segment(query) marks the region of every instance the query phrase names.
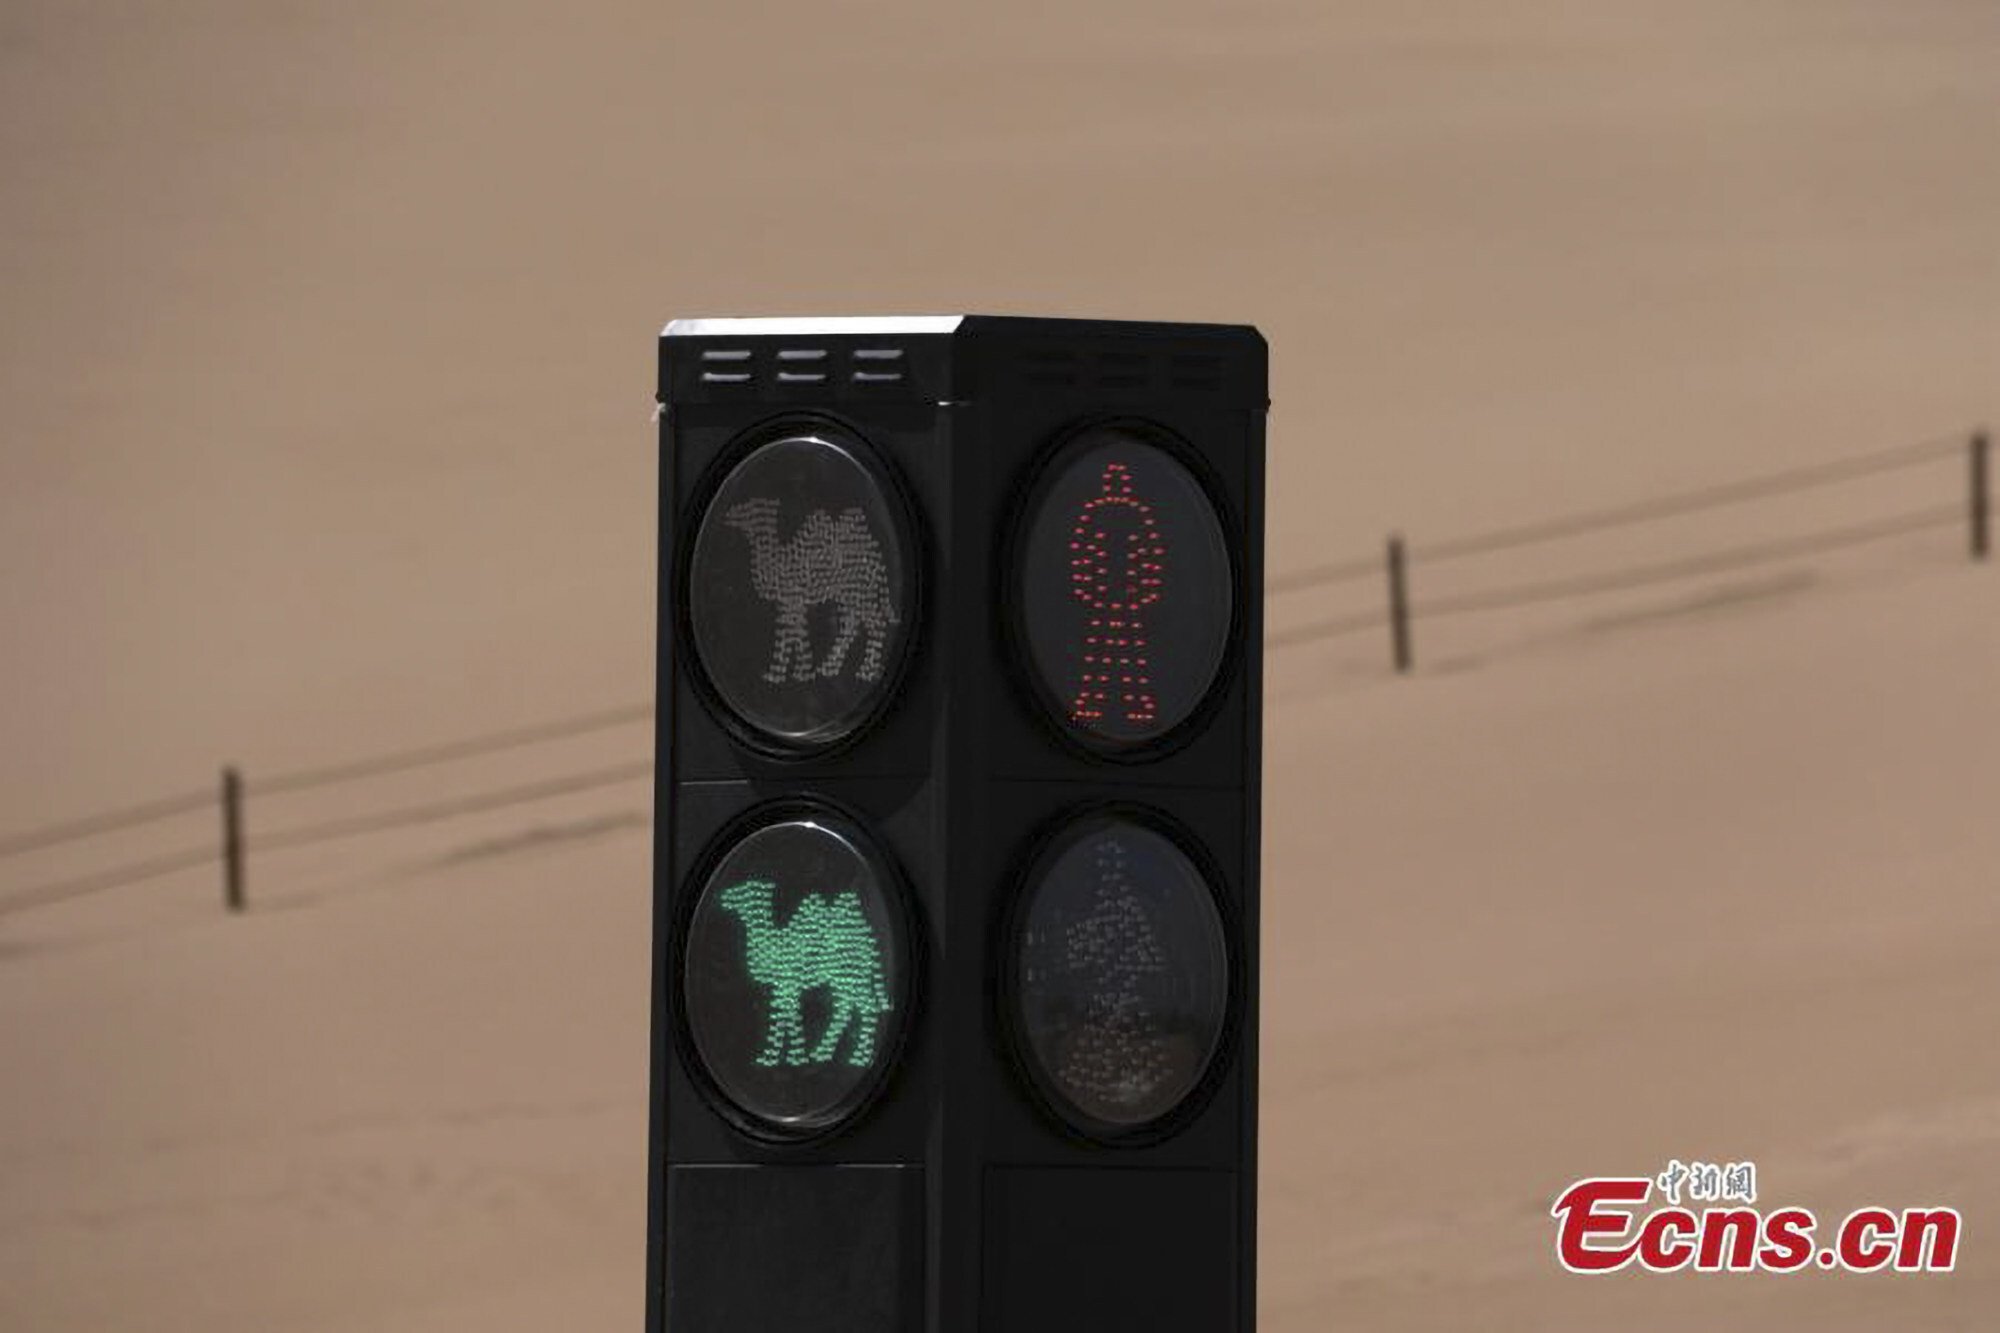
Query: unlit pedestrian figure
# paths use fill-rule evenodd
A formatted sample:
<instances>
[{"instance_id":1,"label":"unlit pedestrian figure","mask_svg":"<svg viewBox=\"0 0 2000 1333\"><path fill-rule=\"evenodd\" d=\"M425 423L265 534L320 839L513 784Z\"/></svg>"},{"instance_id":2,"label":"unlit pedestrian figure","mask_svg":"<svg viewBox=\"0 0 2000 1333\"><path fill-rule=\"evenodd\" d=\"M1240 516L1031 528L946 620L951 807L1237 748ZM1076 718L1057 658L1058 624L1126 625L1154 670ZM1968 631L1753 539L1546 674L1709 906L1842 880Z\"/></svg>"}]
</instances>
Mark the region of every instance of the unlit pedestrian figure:
<instances>
[{"instance_id":1,"label":"unlit pedestrian figure","mask_svg":"<svg viewBox=\"0 0 2000 1333\"><path fill-rule=\"evenodd\" d=\"M1069 924L1065 933L1065 972L1090 980L1082 1021L1069 1048L1060 1057L1058 1073L1064 1082L1112 1105L1127 1106L1142 1103L1170 1075L1166 1047L1148 996L1170 965L1146 907L1132 887L1123 844L1107 838L1095 854L1096 883L1090 912Z\"/></svg>"}]
</instances>

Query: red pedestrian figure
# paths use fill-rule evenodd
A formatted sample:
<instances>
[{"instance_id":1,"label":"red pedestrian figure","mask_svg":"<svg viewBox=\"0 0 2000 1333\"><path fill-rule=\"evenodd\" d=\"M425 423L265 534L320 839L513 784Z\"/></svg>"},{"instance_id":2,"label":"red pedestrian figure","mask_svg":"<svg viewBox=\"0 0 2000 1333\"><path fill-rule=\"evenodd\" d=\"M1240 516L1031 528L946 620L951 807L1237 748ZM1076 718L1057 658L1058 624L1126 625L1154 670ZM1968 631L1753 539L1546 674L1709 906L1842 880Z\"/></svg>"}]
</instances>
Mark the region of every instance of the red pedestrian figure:
<instances>
[{"instance_id":1,"label":"red pedestrian figure","mask_svg":"<svg viewBox=\"0 0 2000 1333\"><path fill-rule=\"evenodd\" d=\"M1071 715L1080 723L1101 725L1114 713L1126 724L1144 726L1153 722L1159 709L1150 683L1143 610L1161 599L1165 550L1150 505L1133 494L1130 467L1114 460L1104 466L1101 493L1082 504L1070 541L1073 592L1091 611L1085 629L1082 672Z\"/></svg>"}]
</instances>

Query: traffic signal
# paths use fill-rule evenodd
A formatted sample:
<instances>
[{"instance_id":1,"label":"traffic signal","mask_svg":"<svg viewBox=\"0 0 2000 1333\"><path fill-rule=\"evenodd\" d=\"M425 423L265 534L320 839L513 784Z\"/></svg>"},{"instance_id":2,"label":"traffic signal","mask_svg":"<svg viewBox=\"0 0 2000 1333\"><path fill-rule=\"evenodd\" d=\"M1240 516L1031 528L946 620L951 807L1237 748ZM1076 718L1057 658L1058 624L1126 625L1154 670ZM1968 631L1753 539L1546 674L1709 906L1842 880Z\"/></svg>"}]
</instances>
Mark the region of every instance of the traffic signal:
<instances>
[{"instance_id":1,"label":"traffic signal","mask_svg":"<svg viewBox=\"0 0 2000 1333\"><path fill-rule=\"evenodd\" d=\"M648 1333L1212 1333L1253 1330L1264 343L1249 327L972 317L676 321L660 337L661 519Z\"/></svg>"}]
</instances>

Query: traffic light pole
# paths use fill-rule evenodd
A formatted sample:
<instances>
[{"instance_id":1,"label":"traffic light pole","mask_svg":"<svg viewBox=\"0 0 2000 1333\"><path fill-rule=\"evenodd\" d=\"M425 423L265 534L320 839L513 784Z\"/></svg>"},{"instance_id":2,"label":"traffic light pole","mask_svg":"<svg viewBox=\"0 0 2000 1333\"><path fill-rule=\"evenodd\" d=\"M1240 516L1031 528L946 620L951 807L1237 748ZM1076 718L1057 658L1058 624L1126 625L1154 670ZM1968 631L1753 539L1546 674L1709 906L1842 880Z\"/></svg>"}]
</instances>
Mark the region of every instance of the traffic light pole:
<instances>
[{"instance_id":1,"label":"traffic light pole","mask_svg":"<svg viewBox=\"0 0 2000 1333\"><path fill-rule=\"evenodd\" d=\"M1264 342L1243 327L949 317L911 320L734 320L677 322L661 338L662 517L652 1125L647 1320L648 1333L1089 1333L1128 1328L1167 1333L1254 1329Z\"/></svg>"}]
</instances>

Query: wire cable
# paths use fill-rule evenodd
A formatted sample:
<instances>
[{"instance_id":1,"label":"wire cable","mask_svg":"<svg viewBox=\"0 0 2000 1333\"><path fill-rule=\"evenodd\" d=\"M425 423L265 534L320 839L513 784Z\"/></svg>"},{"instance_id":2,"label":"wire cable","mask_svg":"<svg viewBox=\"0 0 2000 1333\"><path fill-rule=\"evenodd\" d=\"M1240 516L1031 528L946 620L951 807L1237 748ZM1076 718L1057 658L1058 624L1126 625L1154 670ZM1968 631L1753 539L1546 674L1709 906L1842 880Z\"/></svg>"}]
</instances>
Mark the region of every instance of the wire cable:
<instances>
[{"instance_id":1,"label":"wire cable","mask_svg":"<svg viewBox=\"0 0 2000 1333\"><path fill-rule=\"evenodd\" d=\"M1684 560L1624 569L1604 574L1518 585L1424 603L1420 600L1412 607L1412 620L1502 609L1652 585L1875 541L1964 521L1959 506L1936 507L1866 524L1826 530L1789 539L1731 548Z\"/></svg>"},{"instance_id":2,"label":"wire cable","mask_svg":"<svg viewBox=\"0 0 2000 1333\"><path fill-rule=\"evenodd\" d=\"M1278 594L1381 574L1382 564L1378 558L1308 567L1288 573L1267 578L1264 586L1267 593Z\"/></svg>"},{"instance_id":3,"label":"wire cable","mask_svg":"<svg viewBox=\"0 0 2000 1333\"><path fill-rule=\"evenodd\" d=\"M1790 469L1629 504L1581 512L1428 545L1412 544L1412 559L1433 563L1503 550L1783 494L1932 462L1962 452L1963 439L1955 437L1935 437L1885 450Z\"/></svg>"},{"instance_id":4,"label":"wire cable","mask_svg":"<svg viewBox=\"0 0 2000 1333\"><path fill-rule=\"evenodd\" d=\"M213 848L203 848L127 865L92 875L54 883L0 897L0 915L51 905L83 896L156 878L181 870L217 861L219 853Z\"/></svg>"},{"instance_id":5,"label":"wire cable","mask_svg":"<svg viewBox=\"0 0 2000 1333\"><path fill-rule=\"evenodd\" d=\"M1370 612L1314 622L1266 635L1265 646L1274 650L1389 625L1389 616L1385 610Z\"/></svg>"},{"instance_id":6,"label":"wire cable","mask_svg":"<svg viewBox=\"0 0 2000 1333\"><path fill-rule=\"evenodd\" d=\"M265 837L251 837L249 851L267 851L303 846L330 840L442 820L626 782L651 775L654 765L649 759L547 781L508 788L456 800L409 807L362 816L281 830Z\"/></svg>"},{"instance_id":7,"label":"wire cable","mask_svg":"<svg viewBox=\"0 0 2000 1333\"><path fill-rule=\"evenodd\" d=\"M470 738L309 769L283 773L248 784L250 794L270 795L316 788L574 736L650 719L655 712L651 703L621 707L542 724L496 732Z\"/></svg>"},{"instance_id":8,"label":"wire cable","mask_svg":"<svg viewBox=\"0 0 2000 1333\"><path fill-rule=\"evenodd\" d=\"M82 838L158 821L172 816L215 806L219 798L213 790L168 797L120 810L22 832L0 840L0 856L9 856Z\"/></svg>"},{"instance_id":9,"label":"wire cable","mask_svg":"<svg viewBox=\"0 0 2000 1333\"><path fill-rule=\"evenodd\" d=\"M1957 456L1963 450L1964 437L1940 435L1888 448L1627 504L1569 514L1426 545L1412 545L1411 560L1435 563L1510 549L1831 484ZM1371 559L1318 565L1267 578L1266 593L1280 595L1379 574L1382 562Z\"/></svg>"}]
</instances>

